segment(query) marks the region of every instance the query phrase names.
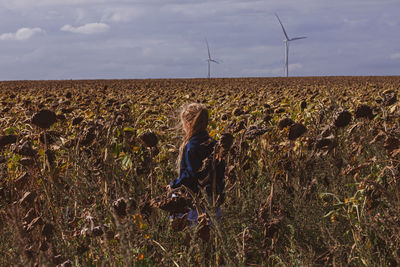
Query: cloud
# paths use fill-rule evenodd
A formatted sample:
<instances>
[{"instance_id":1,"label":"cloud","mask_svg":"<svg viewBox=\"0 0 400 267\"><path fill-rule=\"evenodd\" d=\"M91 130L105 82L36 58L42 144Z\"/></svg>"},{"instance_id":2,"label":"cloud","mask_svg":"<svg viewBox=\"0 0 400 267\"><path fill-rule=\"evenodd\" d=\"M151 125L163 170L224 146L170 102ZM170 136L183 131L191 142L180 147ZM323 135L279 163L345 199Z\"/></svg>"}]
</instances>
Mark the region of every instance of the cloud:
<instances>
[{"instance_id":1,"label":"cloud","mask_svg":"<svg viewBox=\"0 0 400 267\"><path fill-rule=\"evenodd\" d=\"M40 28L20 28L14 33L5 33L0 35L0 40L17 40L19 41L26 40L32 37L37 34L43 34L46 32Z\"/></svg>"},{"instance_id":2,"label":"cloud","mask_svg":"<svg viewBox=\"0 0 400 267\"><path fill-rule=\"evenodd\" d=\"M22 8L27 8L37 6L58 6L56 5L65 6L79 5L88 4L99 4L107 2L107 0L15 0L11 1L5 0L0 0L0 4L3 4L5 7L13 9Z\"/></svg>"},{"instance_id":3,"label":"cloud","mask_svg":"<svg viewBox=\"0 0 400 267\"><path fill-rule=\"evenodd\" d=\"M293 63L295 64L289 64L289 70L297 70L302 68L303 67L302 64L298 63Z\"/></svg>"},{"instance_id":4,"label":"cloud","mask_svg":"<svg viewBox=\"0 0 400 267\"><path fill-rule=\"evenodd\" d=\"M129 22L139 17L143 14L142 10L136 7L119 7L117 8L110 8L105 10L105 14L106 13L103 17L104 22L105 21L118 22Z\"/></svg>"},{"instance_id":5,"label":"cloud","mask_svg":"<svg viewBox=\"0 0 400 267\"><path fill-rule=\"evenodd\" d=\"M75 33L84 34L96 34L105 32L109 30L110 28L110 26L104 23L89 23L82 26L76 27L74 27L68 24L63 26L60 30L63 31Z\"/></svg>"},{"instance_id":6,"label":"cloud","mask_svg":"<svg viewBox=\"0 0 400 267\"><path fill-rule=\"evenodd\" d=\"M391 55L390 58L393 59L400 59L400 53L395 53Z\"/></svg>"}]
</instances>

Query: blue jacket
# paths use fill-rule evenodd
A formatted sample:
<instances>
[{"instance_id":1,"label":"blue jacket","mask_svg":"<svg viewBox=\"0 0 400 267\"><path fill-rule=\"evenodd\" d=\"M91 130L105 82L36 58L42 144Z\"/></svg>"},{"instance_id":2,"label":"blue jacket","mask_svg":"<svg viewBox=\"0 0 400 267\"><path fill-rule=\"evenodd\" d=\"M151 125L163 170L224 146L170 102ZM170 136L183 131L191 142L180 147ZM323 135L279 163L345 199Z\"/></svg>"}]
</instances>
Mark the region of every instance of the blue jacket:
<instances>
[{"instance_id":1,"label":"blue jacket","mask_svg":"<svg viewBox=\"0 0 400 267\"><path fill-rule=\"evenodd\" d=\"M184 185L196 193L198 192L200 187L199 180L204 180L210 174L211 168L211 163L202 168L203 160L210 156L213 151L216 144L216 141L210 137L206 131L204 131L192 136L184 148L180 165L180 174L178 178L170 182L170 186L172 189ZM216 187L217 195L221 195L223 193L224 185L224 180L225 162L216 166ZM210 178L207 183L202 185L202 186L206 188L207 193L211 198L212 192L212 182Z\"/></svg>"}]
</instances>

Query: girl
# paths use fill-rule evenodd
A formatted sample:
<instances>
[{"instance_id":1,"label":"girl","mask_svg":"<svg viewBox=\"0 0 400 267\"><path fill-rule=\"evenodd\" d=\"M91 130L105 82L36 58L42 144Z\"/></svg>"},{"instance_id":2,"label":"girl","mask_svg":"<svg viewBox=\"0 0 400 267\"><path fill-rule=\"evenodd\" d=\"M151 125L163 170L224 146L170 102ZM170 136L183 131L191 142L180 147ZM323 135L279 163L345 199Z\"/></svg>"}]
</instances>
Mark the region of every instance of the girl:
<instances>
[{"instance_id":1,"label":"girl","mask_svg":"<svg viewBox=\"0 0 400 267\"><path fill-rule=\"evenodd\" d=\"M208 125L208 111L205 105L198 103L193 103L185 106L182 111L180 116L185 136L181 145L177 162L178 168L178 177L172 181L167 188L172 189L177 188L184 185L197 194L200 188L205 188L210 200L212 197L212 180L208 178L211 171L211 162L206 163L206 159L210 157L217 142L210 137L206 129ZM223 180L225 165L216 168L216 192L220 200L222 199L222 192L225 184ZM193 222L197 220L198 215L195 208L188 213L187 219ZM217 208L217 217L220 217L220 208ZM201 180L206 182L200 184Z\"/></svg>"}]
</instances>

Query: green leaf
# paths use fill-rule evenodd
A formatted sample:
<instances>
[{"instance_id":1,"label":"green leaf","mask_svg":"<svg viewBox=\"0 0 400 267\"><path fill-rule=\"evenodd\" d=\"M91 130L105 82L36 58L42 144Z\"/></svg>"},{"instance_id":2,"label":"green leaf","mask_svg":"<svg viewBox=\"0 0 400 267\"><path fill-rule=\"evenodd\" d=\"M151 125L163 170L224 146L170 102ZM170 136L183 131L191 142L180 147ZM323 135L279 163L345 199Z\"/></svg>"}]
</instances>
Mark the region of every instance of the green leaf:
<instances>
[{"instance_id":1,"label":"green leaf","mask_svg":"<svg viewBox=\"0 0 400 267\"><path fill-rule=\"evenodd\" d=\"M344 185L347 187L356 187L361 183L358 182L356 183L351 183Z\"/></svg>"},{"instance_id":2,"label":"green leaf","mask_svg":"<svg viewBox=\"0 0 400 267\"><path fill-rule=\"evenodd\" d=\"M327 214L322 217L325 218L329 217L335 213L336 213L336 210L331 210L331 211L327 213Z\"/></svg>"},{"instance_id":3,"label":"green leaf","mask_svg":"<svg viewBox=\"0 0 400 267\"><path fill-rule=\"evenodd\" d=\"M133 128L129 126L126 127L122 130L125 132L133 132L137 131Z\"/></svg>"},{"instance_id":4,"label":"green leaf","mask_svg":"<svg viewBox=\"0 0 400 267\"><path fill-rule=\"evenodd\" d=\"M126 156L122 157L122 159L121 163L123 167L127 168L131 168L132 166L132 161L129 155L124 155Z\"/></svg>"},{"instance_id":5,"label":"green leaf","mask_svg":"<svg viewBox=\"0 0 400 267\"><path fill-rule=\"evenodd\" d=\"M9 135L13 134L17 131L16 130L14 127L10 127L4 130L4 134Z\"/></svg>"}]
</instances>

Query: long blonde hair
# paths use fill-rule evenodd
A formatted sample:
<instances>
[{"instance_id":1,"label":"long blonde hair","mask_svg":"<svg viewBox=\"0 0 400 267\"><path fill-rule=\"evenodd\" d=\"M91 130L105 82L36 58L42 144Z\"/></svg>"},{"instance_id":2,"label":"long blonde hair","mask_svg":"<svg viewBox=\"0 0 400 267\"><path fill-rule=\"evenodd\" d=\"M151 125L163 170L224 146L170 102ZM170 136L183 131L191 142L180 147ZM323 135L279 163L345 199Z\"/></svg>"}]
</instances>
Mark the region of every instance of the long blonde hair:
<instances>
[{"instance_id":1,"label":"long blonde hair","mask_svg":"<svg viewBox=\"0 0 400 267\"><path fill-rule=\"evenodd\" d=\"M184 106L180 114L181 124L182 122L182 127L187 127L184 138L179 150L179 155L177 161L178 176L180 173L180 165L184 148L192 136L202 131L205 131L208 125L208 119L209 119L207 107L203 104L197 103L192 103Z\"/></svg>"}]
</instances>

